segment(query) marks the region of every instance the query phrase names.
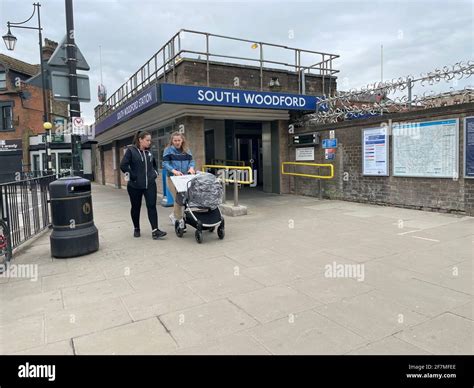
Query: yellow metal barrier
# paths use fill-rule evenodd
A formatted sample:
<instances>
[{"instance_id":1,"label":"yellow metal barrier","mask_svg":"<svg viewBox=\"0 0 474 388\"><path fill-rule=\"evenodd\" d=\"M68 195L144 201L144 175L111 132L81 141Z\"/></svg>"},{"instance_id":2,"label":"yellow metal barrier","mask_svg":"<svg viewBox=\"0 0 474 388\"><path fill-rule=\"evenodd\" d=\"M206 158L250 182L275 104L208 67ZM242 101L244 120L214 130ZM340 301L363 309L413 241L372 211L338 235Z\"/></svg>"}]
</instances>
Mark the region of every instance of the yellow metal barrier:
<instances>
[{"instance_id":1,"label":"yellow metal barrier","mask_svg":"<svg viewBox=\"0 0 474 388\"><path fill-rule=\"evenodd\" d=\"M281 173L284 175L300 176L319 179L330 179L334 177L334 166L331 164L319 164L315 163L295 162L282 162L281 169ZM309 174L286 172L285 171L284 166L287 165L295 165L308 166L325 167L329 167L330 169L330 174L329 176L325 176Z\"/></svg>"},{"instance_id":2,"label":"yellow metal barrier","mask_svg":"<svg viewBox=\"0 0 474 388\"><path fill-rule=\"evenodd\" d=\"M234 170L244 170L248 171L248 180L237 180L237 183L242 184L252 184L253 182L253 173L251 167L247 166L234 166L214 165L203 165L202 168L204 170L211 168L219 169ZM231 183L235 183L235 179L225 179L225 181Z\"/></svg>"}]
</instances>

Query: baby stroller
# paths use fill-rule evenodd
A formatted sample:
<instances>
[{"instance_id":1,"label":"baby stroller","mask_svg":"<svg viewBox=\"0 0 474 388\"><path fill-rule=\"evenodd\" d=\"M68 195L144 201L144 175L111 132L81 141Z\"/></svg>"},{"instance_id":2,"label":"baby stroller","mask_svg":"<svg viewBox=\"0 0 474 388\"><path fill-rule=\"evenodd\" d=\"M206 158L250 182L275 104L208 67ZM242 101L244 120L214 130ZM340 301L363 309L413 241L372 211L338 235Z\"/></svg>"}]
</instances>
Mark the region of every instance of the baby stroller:
<instances>
[{"instance_id":1,"label":"baby stroller","mask_svg":"<svg viewBox=\"0 0 474 388\"><path fill-rule=\"evenodd\" d=\"M187 188L185 192L179 192L176 196L177 203L184 206L184 223L180 223L179 219L175 223L175 231L178 237L183 237L186 225L190 225L196 229L195 234L195 238L198 243L202 243L203 239L202 232L206 230L212 233L217 227L217 234L220 240L224 239L225 233L225 226L224 219L218 206L222 201L223 188L220 182L213 174L207 173L200 173L187 182Z\"/></svg>"}]
</instances>

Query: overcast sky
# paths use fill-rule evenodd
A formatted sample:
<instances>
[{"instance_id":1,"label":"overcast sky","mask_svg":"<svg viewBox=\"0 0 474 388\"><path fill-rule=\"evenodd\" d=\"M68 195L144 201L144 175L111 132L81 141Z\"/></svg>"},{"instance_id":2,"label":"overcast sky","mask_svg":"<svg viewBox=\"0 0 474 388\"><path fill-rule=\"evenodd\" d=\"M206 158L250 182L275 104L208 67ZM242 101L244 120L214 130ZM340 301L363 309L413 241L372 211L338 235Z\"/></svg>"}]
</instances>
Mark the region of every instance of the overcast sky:
<instances>
[{"instance_id":1,"label":"overcast sky","mask_svg":"<svg viewBox=\"0 0 474 388\"><path fill-rule=\"evenodd\" d=\"M340 55L333 66L341 71L338 76L339 90L357 88L381 79L381 44L384 48L384 79L425 72L450 64L474 59L474 0L428 1L308 1L304 2L282 1L233 1L205 2L201 1L109 0L76 0L74 6L75 16L76 42L90 65L92 103L80 105L87 123L93 123L93 107L97 105L97 86L100 82L99 45L102 45L102 62L103 82L107 88L109 96L181 28L231 36ZM43 0L41 10L43 36L59 42L65 35L64 0ZM14 52L7 51L2 42L0 52L31 63L38 63L39 52L36 31L16 29L11 31L19 38ZM6 34L6 21L17 22L26 20L33 11L32 0L0 0L0 33ZM223 53L237 53L255 57L259 50L253 50L247 45L230 45L215 39L212 48ZM204 50L203 40L198 41L189 36L186 48ZM457 84L457 89L474 83L474 78ZM269 52L265 55L287 59L281 52ZM447 91L451 85L447 84L442 87Z\"/></svg>"}]
</instances>

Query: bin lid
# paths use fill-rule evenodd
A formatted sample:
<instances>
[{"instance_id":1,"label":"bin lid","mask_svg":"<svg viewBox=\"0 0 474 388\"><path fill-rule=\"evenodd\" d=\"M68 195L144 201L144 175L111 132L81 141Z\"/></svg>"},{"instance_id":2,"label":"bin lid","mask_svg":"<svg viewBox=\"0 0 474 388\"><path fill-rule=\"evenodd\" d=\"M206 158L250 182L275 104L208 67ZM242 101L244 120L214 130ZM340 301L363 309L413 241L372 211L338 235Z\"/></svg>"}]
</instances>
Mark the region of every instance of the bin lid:
<instances>
[{"instance_id":1,"label":"bin lid","mask_svg":"<svg viewBox=\"0 0 474 388\"><path fill-rule=\"evenodd\" d=\"M87 179L77 176L63 177L51 182L49 186L50 190L50 195L51 199L58 198L70 197L79 195L90 194L91 190L91 182Z\"/></svg>"}]
</instances>

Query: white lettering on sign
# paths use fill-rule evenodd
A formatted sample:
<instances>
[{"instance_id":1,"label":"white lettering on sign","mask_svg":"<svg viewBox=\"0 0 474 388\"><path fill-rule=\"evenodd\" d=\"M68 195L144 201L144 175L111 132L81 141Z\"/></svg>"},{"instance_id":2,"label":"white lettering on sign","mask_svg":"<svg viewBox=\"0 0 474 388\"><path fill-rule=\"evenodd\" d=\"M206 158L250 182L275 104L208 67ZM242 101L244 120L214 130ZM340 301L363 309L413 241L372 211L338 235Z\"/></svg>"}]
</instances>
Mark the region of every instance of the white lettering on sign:
<instances>
[{"instance_id":1,"label":"white lettering on sign","mask_svg":"<svg viewBox=\"0 0 474 388\"><path fill-rule=\"evenodd\" d=\"M149 92L123 109L118 112L117 115L117 120L120 120L125 117L129 115L138 109L148 104L153 100L152 94L153 93Z\"/></svg>"},{"instance_id":2,"label":"white lettering on sign","mask_svg":"<svg viewBox=\"0 0 474 388\"><path fill-rule=\"evenodd\" d=\"M280 96L276 96L267 95L263 96L260 94L250 94L244 93L244 99L247 104L268 105L268 106L275 105L290 107L304 107L306 100L302 97Z\"/></svg>"},{"instance_id":3,"label":"white lettering on sign","mask_svg":"<svg viewBox=\"0 0 474 388\"><path fill-rule=\"evenodd\" d=\"M302 97L278 95L267 95L251 93L242 93L245 104L255 105L292 107L303 108L306 106L306 100ZM219 102L217 103L237 104L241 104L240 95L238 92L222 91L206 90L198 89L198 101L212 103Z\"/></svg>"},{"instance_id":4,"label":"white lettering on sign","mask_svg":"<svg viewBox=\"0 0 474 388\"><path fill-rule=\"evenodd\" d=\"M209 90L205 92L202 90L198 90L198 100L201 101L213 102L236 103L240 103L240 94L233 92L222 92L224 91L219 92L211 91Z\"/></svg>"}]
</instances>

